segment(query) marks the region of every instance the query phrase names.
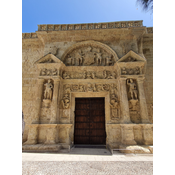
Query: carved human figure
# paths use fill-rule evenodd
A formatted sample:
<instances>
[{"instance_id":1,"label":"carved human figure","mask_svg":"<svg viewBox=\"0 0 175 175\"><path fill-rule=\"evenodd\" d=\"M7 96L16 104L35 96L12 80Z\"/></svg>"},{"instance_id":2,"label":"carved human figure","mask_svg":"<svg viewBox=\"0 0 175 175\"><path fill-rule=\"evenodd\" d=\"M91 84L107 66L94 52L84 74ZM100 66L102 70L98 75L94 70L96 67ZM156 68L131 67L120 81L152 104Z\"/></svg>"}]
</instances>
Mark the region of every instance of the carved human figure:
<instances>
[{"instance_id":1,"label":"carved human figure","mask_svg":"<svg viewBox=\"0 0 175 175\"><path fill-rule=\"evenodd\" d=\"M140 72L139 67L136 67L135 69L135 73L136 75L140 74Z\"/></svg>"},{"instance_id":2,"label":"carved human figure","mask_svg":"<svg viewBox=\"0 0 175 175\"><path fill-rule=\"evenodd\" d=\"M113 62L111 57L106 57L106 66L112 65Z\"/></svg>"},{"instance_id":3,"label":"carved human figure","mask_svg":"<svg viewBox=\"0 0 175 175\"><path fill-rule=\"evenodd\" d=\"M82 54L77 51L75 53L76 64L80 66L80 64L81 66L83 62L83 58Z\"/></svg>"},{"instance_id":4,"label":"carved human figure","mask_svg":"<svg viewBox=\"0 0 175 175\"><path fill-rule=\"evenodd\" d=\"M105 69L103 72L103 78L106 79L107 77L107 73Z\"/></svg>"},{"instance_id":5,"label":"carved human figure","mask_svg":"<svg viewBox=\"0 0 175 175\"><path fill-rule=\"evenodd\" d=\"M70 79L70 77L65 71L63 74L63 79Z\"/></svg>"},{"instance_id":6,"label":"carved human figure","mask_svg":"<svg viewBox=\"0 0 175 175\"><path fill-rule=\"evenodd\" d=\"M88 84L87 86L87 90L88 92L92 92L96 91L95 85Z\"/></svg>"},{"instance_id":7,"label":"carved human figure","mask_svg":"<svg viewBox=\"0 0 175 175\"><path fill-rule=\"evenodd\" d=\"M101 57L102 53L101 54L99 49L98 52L96 54L96 61L97 65L101 65L102 59L102 55Z\"/></svg>"},{"instance_id":8,"label":"carved human figure","mask_svg":"<svg viewBox=\"0 0 175 175\"><path fill-rule=\"evenodd\" d=\"M111 97L110 104L111 108L118 108L118 101L117 103L118 100L115 94L112 94Z\"/></svg>"},{"instance_id":9,"label":"carved human figure","mask_svg":"<svg viewBox=\"0 0 175 175\"><path fill-rule=\"evenodd\" d=\"M87 72L86 79L92 79L91 74L90 72Z\"/></svg>"},{"instance_id":10,"label":"carved human figure","mask_svg":"<svg viewBox=\"0 0 175 175\"><path fill-rule=\"evenodd\" d=\"M135 99L133 98L137 99L137 94L136 83L134 83L133 79L127 79L127 84L129 87L129 93L131 97L131 99ZM129 81L130 81L130 82L129 83Z\"/></svg>"},{"instance_id":11,"label":"carved human figure","mask_svg":"<svg viewBox=\"0 0 175 175\"><path fill-rule=\"evenodd\" d=\"M67 60L67 65L74 65L74 60L69 54Z\"/></svg>"},{"instance_id":12,"label":"carved human figure","mask_svg":"<svg viewBox=\"0 0 175 175\"><path fill-rule=\"evenodd\" d=\"M110 94L117 94L117 88L115 84L111 84L110 87Z\"/></svg>"},{"instance_id":13,"label":"carved human figure","mask_svg":"<svg viewBox=\"0 0 175 175\"><path fill-rule=\"evenodd\" d=\"M92 72L91 74L91 78L94 79L95 79L95 72Z\"/></svg>"},{"instance_id":14,"label":"carved human figure","mask_svg":"<svg viewBox=\"0 0 175 175\"><path fill-rule=\"evenodd\" d=\"M64 109L68 109L69 107L70 100L69 99L69 95L67 94L65 94L61 102Z\"/></svg>"},{"instance_id":15,"label":"carved human figure","mask_svg":"<svg viewBox=\"0 0 175 175\"><path fill-rule=\"evenodd\" d=\"M123 67L121 71L122 76L123 75L126 75L127 73L127 71L125 67Z\"/></svg>"},{"instance_id":16,"label":"carved human figure","mask_svg":"<svg viewBox=\"0 0 175 175\"><path fill-rule=\"evenodd\" d=\"M134 73L133 69L129 69L128 72L129 75L135 74Z\"/></svg>"},{"instance_id":17,"label":"carved human figure","mask_svg":"<svg viewBox=\"0 0 175 175\"><path fill-rule=\"evenodd\" d=\"M44 67L41 71L41 75L46 75L47 69L45 68Z\"/></svg>"},{"instance_id":18,"label":"carved human figure","mask_svg":"<svg viewBox=\"0 0 175 175\"><path fill-rule=\"evenodd\" d=\"M83 79L86 79L87 77L87 72L85 70L83 73Z\"/></svg>"},{"instance_id":19,"label":"carved human figure","mask_svg":"<svg viewBox=\"0 0 175 175\"><path fill-rule=\"evenodd\" d=\"M107 79L115 79L115 78L110 71L109 73L108 71Z\"/></svg>"},{"instance_id":20,"label":"carved human figure","mask_svg":"<svg viewBox=\"0 0 175 175\"><path fill-rule=\"evenodd\" d=\"M52 94L53 84L52 86L51 81L49 78L48 83L44 84L45 88L44 95L44 99L48 99L51 100L52 98Z\"/></svg>"},{"instance_id":21,"label":"carved human figure","mask_svg":"<svg viewBox=\"0 0 175 175\"><path fill-rule=\"evenodd\" d=\"M57 69L55 67L52 73L53 75L57 75Z\"/></svg>"},{"instance_id":22,"label":"carved human figure","mask_svg":"<svg viewBox=\"0 0 175 175\"><path fill-rule=\"evenodd\" d=\"M81 92L84 92L84 86L83 85L79 85L79 90L77 91Z\"/></svg>"},{"instance_id":23,"label":"carved human figure","mask_svg":"<svg viewBox=\"0 0 175 175\"><path fill-rule=\"evenodd\" d=\"M130 55L128 58L128 62L132 62L136 61L136 59L131 57Z\"/></svg>"}]
</instances>

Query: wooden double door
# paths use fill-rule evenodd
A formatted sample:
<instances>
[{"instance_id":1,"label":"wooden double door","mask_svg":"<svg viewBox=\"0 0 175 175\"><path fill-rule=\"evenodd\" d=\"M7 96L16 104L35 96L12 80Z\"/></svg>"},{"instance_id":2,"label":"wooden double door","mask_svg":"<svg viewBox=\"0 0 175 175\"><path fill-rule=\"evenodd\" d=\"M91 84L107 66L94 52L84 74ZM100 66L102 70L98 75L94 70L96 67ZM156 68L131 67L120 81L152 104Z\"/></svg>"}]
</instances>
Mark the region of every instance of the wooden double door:
<instances>
[{"instance_id":1,"label":"wooden double door","mask_svg":"<svg viewBox=\"0 0 175 175\"><path fill-rule=\"evenodd\" d=\"M76 98L75 101L75 124L74 129L75 127L74 136L74 144L88 144L92 145L96 144L106 144L106 140L105 123L105 99L103 98Z\"/></svg>"}]
</instances>

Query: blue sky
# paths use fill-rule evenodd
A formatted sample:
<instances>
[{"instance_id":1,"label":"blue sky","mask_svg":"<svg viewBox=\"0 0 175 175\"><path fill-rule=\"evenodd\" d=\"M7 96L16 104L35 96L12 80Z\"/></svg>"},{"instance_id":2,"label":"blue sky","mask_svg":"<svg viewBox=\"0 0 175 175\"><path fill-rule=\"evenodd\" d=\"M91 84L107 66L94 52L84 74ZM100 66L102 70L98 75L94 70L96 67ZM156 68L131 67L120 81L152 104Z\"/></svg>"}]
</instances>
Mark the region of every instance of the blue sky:
<instances>
[{"instance_id":1,"label":"blue sky","mask_svg":"<svg viewBox=\"0 0 175 175\"><path fill-rule=\"evenodd\" d=\"M153 27L153 15L149 12L144 12L139 4L137 4L136 0L90 0L86 1L82 0L63 0L65 1L57 0L22 0L22 33L28 33L37 31L38 27L36 26L39 24L65 24L88 23L109 22L118 21L141 20L143 20L143 25L149 27Z\"/></svg>"}]
</instances>

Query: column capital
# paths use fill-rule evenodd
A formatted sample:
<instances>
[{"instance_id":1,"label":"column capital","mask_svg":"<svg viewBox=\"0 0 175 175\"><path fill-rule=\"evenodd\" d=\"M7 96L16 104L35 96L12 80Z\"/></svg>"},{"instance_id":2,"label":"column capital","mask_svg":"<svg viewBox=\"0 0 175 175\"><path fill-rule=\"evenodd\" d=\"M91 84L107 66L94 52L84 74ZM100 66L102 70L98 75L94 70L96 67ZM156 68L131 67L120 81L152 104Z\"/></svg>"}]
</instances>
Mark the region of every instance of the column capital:
<instances>
[{"instance_id":1,"label":"column capital","mask_svg":"<svg viewBox=\"0 0 175 175\"><path fill-rule=\"evenodd\" d=\"M138 83L143 83L143 82L145 78L146 77L138 77L137 80Z\"/></svg>"}]
</instances>

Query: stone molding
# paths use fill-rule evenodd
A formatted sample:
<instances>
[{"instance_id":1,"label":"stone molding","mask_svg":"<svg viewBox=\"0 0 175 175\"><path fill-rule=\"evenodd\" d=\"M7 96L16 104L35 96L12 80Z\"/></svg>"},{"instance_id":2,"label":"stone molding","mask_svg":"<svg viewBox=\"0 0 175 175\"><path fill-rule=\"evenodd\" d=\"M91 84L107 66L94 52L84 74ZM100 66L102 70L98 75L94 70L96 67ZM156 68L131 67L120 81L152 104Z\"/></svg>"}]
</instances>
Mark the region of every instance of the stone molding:
<instances>
[{"instance_id":1,"label":"stone molding","mask_svg":"<svg viewBox=\"0 0 175 175\"><path fill-rule=\"evenodd\" d=\"M86 30L101 29L105 29L122 28L139 27L143 27L143 21L141 20L137 21L124 21L105 23L92 23L76 24L54 24L56 25L48 24L38 25L38 31L59 31L76 30Z\"/></svg>"},{"instance_id":2,"label":"stone molding","mask_svg":"<svg viewBox=\"0 0 175 175\"><path fill-rule=\"evenodd\" d=\"M22 38L25 39L34 38L38 38L37 34L35 33L22 33Z\"/></svg>"}]
</instances>

